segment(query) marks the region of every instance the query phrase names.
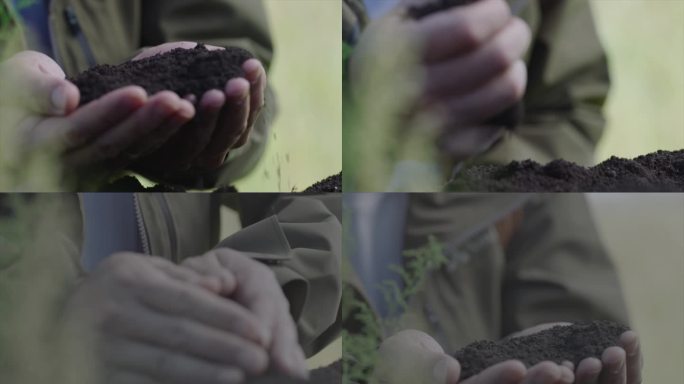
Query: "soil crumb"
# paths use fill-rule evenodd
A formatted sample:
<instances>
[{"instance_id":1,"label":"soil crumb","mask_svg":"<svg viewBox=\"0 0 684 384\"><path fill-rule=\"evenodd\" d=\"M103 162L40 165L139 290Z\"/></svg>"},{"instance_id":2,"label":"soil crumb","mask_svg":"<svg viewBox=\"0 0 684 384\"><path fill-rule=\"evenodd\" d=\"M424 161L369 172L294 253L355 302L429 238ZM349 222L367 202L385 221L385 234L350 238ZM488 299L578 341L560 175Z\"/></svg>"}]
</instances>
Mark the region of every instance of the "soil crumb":
<instances>
[{"instance_id":1,"label":"soil crumb","mask_svg":"<svg viewBox=\"0 0 684 384\"><path fill-rule=\"evenodd\" d=\"M248 384L331 384L342 383L342 364L340 359L330 365L322 368L315 369L311 371L309 380L304 380L292 378L280 375L270 375L260 378L256 378L248 380Z\"/></svg>"},{"instance_id":2,"label":"soil crumb","mask_svg":"<svg viewBox=\"0 0 684 384\"><path fill-rule=\"evenodd\" d=\"M684 150L678 151L661 151L638 157L632 160L613 157L594 167L586 168L564 160L556 160L544 165L528 160L520 162L515 161L506 165L478 165L467 168L454 180L447 185L448 191L495 192L679 192L684 191Z\"/></svg>"},{"instance_id":3,"label":"soil crumb","mask_svg":"<svg viewBox=\"0 0 684 384\"><path fill-rule=\"evenodd\" d=\"M336 193L342 192L342 172L340 173L329 177L315 184L308 188L303 192L307 193Z\"/></svg>"},{"instance_id":4,"label":"soil crumb","mask_svg":"<svg viewBox=\"0 0 684 384\"><path fill-rule=\"evenodd\" d=\"M571 361L577 366L582 359L590 357L600 357L606 348L617 345L620 335L629 329L624 326L608 321L593 321L573 324L569 326L558 326L529 336L493 342L489 341L477 341L456 352L455 357L460 363L462 368L462 374L461 379L465 379L480 372L490 366L511 359L521 360L528 368L542 361L552 361L559 363L566 361Z\"/></svg>"},{"instance_id":5,"label":"soil crumb","mask_svg":"<svg viewBox=\"0 0 684 384\"><path fill-rule=\"evenodd\" d=\"M150 96L161 91L170 90L182 97L193 95L199 100L204 93L212 89L223 90L228 80L238 77L243 77L242 64L254 56L249 52L240 48L231 47L224 50L209 51L203 44L198 44L194 49L175 49L163 54L136 61L130 61L116 66L108 65L98 65L69 80L77 86L81 93L81 106L86 104L114 90L131 85L138 85L145 89Z\"/></svg>"}]
</instances>

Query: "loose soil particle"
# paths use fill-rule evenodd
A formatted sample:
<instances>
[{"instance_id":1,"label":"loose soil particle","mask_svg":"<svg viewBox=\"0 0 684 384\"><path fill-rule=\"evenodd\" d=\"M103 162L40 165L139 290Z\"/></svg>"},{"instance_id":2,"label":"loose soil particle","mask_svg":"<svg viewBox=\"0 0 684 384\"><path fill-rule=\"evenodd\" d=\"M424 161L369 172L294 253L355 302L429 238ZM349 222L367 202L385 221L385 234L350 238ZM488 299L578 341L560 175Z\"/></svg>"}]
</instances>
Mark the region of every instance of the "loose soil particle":
<instances>
[{"instance_id":1,"label":"loose soil particle","mask_svg":"<svg viewBox=\"0 0 684 384\"><path fill-rule=\"evenodd\" d=\"M308 188L303 192L307 193L329 193L342 192L342 173L331 176L315 184Z\"/></svg>"},{"instance_id":2,"label":"loose soil particle","mask_svg":"<svg viewBox=\"0 0 684 384\"><path fill-rule=\"evenodd\" d=\"M606 348L617 345L620 335L629 329L627 327L608 321L593 321L573 324L569 326L558 326L529 336L499 341L477 341L456 352L455 357L461 365L462 370L461 379L465 379L480 372L486 368L504 361L514 359L522 361L528 368L543 361L552 361L560 364L565 361L571 361L577 366L581 360L591 357L600 358Z\"/></svg>"},{"instance_id":3,"label":"loose soil particle","mask_svg":"<svg viewBox=\"0 0 684 384\"><path fill-rule=\"evenodd\" d=\"M223 90L228 80L238 77L243 77L242 64L253 56L249 51L233 47L222 50L209 51L204 45L200 44L192 49L175 49L163 54L136 61L130 61L116 66L108 65L98 65L69 80L77 86L81 93L81 106L86 104L114 90L131 85L137 85L143 88L151 95L166 90L172 91L182 97L194 95L199 99L206 92L212 89Z\"/></svg>"},{"instance_id":4,"label":"loose soil particle","mask_svg":"<svg viewBox=\"0 0 684 384\"><path fill-rule=\"evenodd\" d=\"M679 192L684 191L684 150L671 152L660 151L630 160L613 157L595 167L585 168L565 160L555 160L544 166L529 160L519 162L515 161L504 166L494 165L477 165L466 169L453 181L447 186L447 190L454 191L489 192Z\"/></svg>"},{"instance_id":5,"label":"loose soil particle","mask_svg":"<svg viewBox=\"0 0 684 384\"><path fill-rule=\"evenodd\" d=\"M251 384L331 384L342 383L342 366L341 361L337 361L328 366L316 369L311 371L310 380L306 380L296 379L280 375L268 375L264 377L251 379L247 382Z\"/></svg>"}]
</instances>

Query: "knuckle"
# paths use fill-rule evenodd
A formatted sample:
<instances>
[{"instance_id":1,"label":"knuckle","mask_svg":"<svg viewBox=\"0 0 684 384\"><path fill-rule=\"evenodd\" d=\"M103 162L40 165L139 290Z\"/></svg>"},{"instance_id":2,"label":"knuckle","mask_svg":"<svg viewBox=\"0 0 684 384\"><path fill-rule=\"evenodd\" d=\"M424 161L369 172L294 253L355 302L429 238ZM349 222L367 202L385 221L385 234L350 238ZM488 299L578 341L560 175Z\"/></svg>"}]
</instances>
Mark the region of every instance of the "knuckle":
<instances>
[{"instance_id":1,"label":"knuckle","mask_svg":"<svg viewBox=\"0 0 684 384\"><path fill-rule=\"evenodd\" d=\"M514 64L514 59L509 53L505 46L497 45L492 52L490 61L494 69L498 73L504 71Z\"/></svg>"},{"instance_id":2,"label":"knuckle","mask_svg":"<svg viewBox=\"0 0 684 384\"><path fill-rule=\"evenodd\" d=\"M100 326L102 330L116 332L121 330L123 325L125 321L125 312L120 305L114 302L110 301L106 301L100 308Z\"/></svg>"},{"instance_id":3,"label":"knuckle","mask_svg":"<svg viewBox=\"0 0 684 384\"><path fill-rule=\"evenodd\" d=\"M460 42L463 49L470 51L475 49L479 47L482 43L482 38L478 31L477 25L468 19L462 19L464 20L454 23L454 32Z\"/></svg>"},{"instance_id":4,"label":"knuckle","mask_svg":"<svg viewBox=\"0 0 684 384\"><path fill-rule=\"evenodd\" d=\"M191 333L190 324L186 321L180 320L176 321L169 326L168 332L169 336L168 343L170 348L175 349L180 348L186 345L191 339Z\"/></svg>"}]
</instances>

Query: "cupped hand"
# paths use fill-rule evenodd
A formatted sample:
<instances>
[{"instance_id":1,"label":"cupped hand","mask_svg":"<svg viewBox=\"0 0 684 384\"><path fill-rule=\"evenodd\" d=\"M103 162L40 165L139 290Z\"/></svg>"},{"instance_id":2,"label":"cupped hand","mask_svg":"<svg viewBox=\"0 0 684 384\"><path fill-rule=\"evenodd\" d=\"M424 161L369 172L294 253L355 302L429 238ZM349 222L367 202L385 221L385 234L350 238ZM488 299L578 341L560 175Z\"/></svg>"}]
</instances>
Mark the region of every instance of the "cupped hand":
<instances>
[{"instance_id":1,"label":"cupped hand","mask_svg":"<svg viewBox=\"0 0 684 384\"><path fill-rule=\"evenodd\" d=\"M258 324L266 335L267 345L273 368L291 376L303 378L309 377L304 354L298 342L296 326L289 310L289 304L272 271L262 263L245 256L238 252L227 248L220 248L200 256L187 259L181 264L205 276L210 276L229 281L231 277L223 277L226 273L235 278L235 288L221 293L225 296L243 306L258 318Z\"/></svg>"},{"instance_id":2,"label":"cupped hand","mask_svg":"<svg viewBox=\"0 0 684 384\"><path fill-rule=\"evenodd\" d=\"M65 74L56 62L47 56L38 52L26 51L15 55L0 66L0 77L9 84L0 91L0 102L3 108L11 108L17 112L18 120L11 122L22 146L20 153L29 154L33 151L52 150L62 159L65 174L78 179L94 175L104 170L111 171L121 169L129 164L140 155L137 151L139 140L153 132L163 132L160 136L169 136L192 119L195 114L194 105L169 92L163 92L150 97L140 87L127 87L114 91L78 109L80 94L77 87L65 79Z\"/></svg>"},{"instance_id":3,"label":"cupped hand","mask_svg":"<svg viewBox=\"0 0 684 384\"><path fill-rule=\"evenodd\" d=\"M643 365L643 359L638 334L631 330L623 333L620 337L617 345L605 349L600 358L590 357L584 359L575 367L570 361L562 364L574 370L576 384L641 384L642 380L641 372ZM547 323L535 326L516 333L509 337L518 337L527 336L557 326L564 326L571 325L571 323L559 322L557 323Z\"/></svg>"},{"instance_id":4,"label":"cupped hand","mask_svg":"<svg viewBox=\"0 0 684 384\"><path fill-rule=\"evenodd\" d=\"M250 59L243 64L244 77L229 80L223 89L216 89L208 91L202 95L179 95L195 103L197 114L194 120L186 124L166 143L137 162L136 169L161 177L170 177L181 176L192 171L211 171L221 166L229 152L246 144L253 126L264 106L267 75L262 63L256 59ZM138 60L167 52L174 49L193 49L197 43L185 42L177 42L146 49L133 60ZM207 46L209 50L225 49L219 47Z\"/></svg>"},{"instance_id":5,"label":"cupped hand","mask_svg":"<svg viewBox=\"0 0 684 384\"><path fill-rule=\"evenodd\" d=\"M540 363L527 369L522 362L514 360L505 361L494 365L464 380L460 380L461 368L457 360L445 353L441 346L430 336L424 332L413 330L404 330L390 337L383 342L379 350L378 363L375 373L376 377L381 383L396 384L411 383L434 384L567 384L573 383L574 377L571 368L548 361Z\"/></svg>"},{"instance_id":6,"label":"cupped hand","mask_svg":"<svg viewBox=\"0 0 684 384\"><path fill-rule=\"evenodd\" d=\"M218 295L236 288L235 277L226 271L220 278L198 274L190 269L175 265L163 259L134 253L121 253L109 257L75 289L69 298L64 312L67 323L77 327L81 337L94 336L97 356L103 363L104 383L111 384L148 383L157 384L167 383L192 384L197 382L222 384L241 383L246 376L264 373L268 364L268 356L265 348L266 336L259 326L261 319L241 305Z\"/></svg>"},{"instance_id":7,"label":"cupped hand","mask_svg":"<svg viewBox=\"0 0 684 384\"><path fill-rule=\"evenodd\" d=\"M506 0L481 0L469 5L455 7L415 20L398 11L374 23L362 37L357 52L352 58L352 80L354 70L363 67L363 62L370 59L364 56L386 54L381 47L364 48L365 45L373 45L374 34L381 32L384 23L390 26L396 26L398 18L403 17L403 35L412 37L419 52L419 67L413 77L421 82L422 90L412 109L417 113L433 114L442 117L442 129L436 146L447 155L457 160L461 160L484 151L503 134L504 127L491 125L489 121L522 100L527 84L527 69L523 58L531 43L531 30L523 20L513 15ZM391 94L392 90L387 88L387 93Z\"/></svg>"}]
</instances>

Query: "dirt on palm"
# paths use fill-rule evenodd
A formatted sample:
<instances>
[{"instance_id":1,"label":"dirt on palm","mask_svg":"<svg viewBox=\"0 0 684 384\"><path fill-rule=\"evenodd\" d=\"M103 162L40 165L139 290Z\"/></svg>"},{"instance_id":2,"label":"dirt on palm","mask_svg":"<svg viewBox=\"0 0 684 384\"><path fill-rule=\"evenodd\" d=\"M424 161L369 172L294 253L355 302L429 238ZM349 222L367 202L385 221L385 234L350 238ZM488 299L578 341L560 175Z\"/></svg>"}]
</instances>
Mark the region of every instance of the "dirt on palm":
<instances>
[{"instance_id":1,"label":"dirt on palm","mask_svg":"<svg viewBox=\"0 0 684 384\"><path fill-rule=\"evenodd\" d=\"M166 90L173 91L181 97L193 95L198 99L206 92L213 89L223 90L230 79L245 76L241 65L254 56L249 52L240 48L231 47L224 50L209 51L203 44L199 44L194 49L175 49L163 54L135 61L130 61L116 66L108 65L98 65L69 80L77 86L81 93L81 106L89 103L110 92L123 87L133 85L141 86L151 95Z\"/></svg>"},{"instance_id":2,"label":"dirt on palm","mask_svg":"<svg viewBox=\"0 0 684 384\"><path fill-rule=\"evenodd\" d=\"M629 329L624 326L608 321L595 321L574 324L569 326L559 326L528 336L498 341L477 341L456 352L455 357L461 365L462 370L461 379L465 379L480 372L486 368L504 361L514 359L522 361L528 368L543 361L552 361L560 364L566 361L573 362L576 368L581 360L591 357L600 358L606 348L617 345L621 334Z\"/></svg>"},{"instance_id":3,"label":"dirt on palm","mask_svg":"<svg viewBox=\"0 0 684 384\"><path fill-rule=\"evenodd\" d=\"M632 160L613 157L594 167L586 168L564 160L556 160L544 165L528 160L520 162L515 161L506 165L478 165L467 168L446 186L448 191L489 192L680 192L684 191L684 150L671 152L661 151L638 157Z\"/></svg>"}]
</instances>

